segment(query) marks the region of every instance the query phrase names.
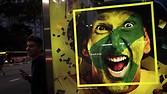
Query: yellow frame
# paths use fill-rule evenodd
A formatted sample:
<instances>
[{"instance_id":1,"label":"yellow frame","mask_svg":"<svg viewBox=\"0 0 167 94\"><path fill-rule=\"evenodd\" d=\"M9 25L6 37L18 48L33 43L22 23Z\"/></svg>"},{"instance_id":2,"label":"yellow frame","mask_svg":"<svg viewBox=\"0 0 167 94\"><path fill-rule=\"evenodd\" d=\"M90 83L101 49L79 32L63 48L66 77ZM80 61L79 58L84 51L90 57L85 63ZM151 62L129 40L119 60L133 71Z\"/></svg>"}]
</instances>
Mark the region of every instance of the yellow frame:
<instances>
[{"instance_id":1,"label":"yellow frame","mask_svg":"<svg viewBox=\"0 0 167 94\"><path fill-rule=\"evenodd\" d=\"M109 86L124 85L132 85L147 84L157 84L159 83L158 79L159 81L158 75L157 60L156 45L155 29L154 20L154 13L153 2L143 2L139 3L128 4L116 5L107 6L97 7L89 8L79 9L73 10L73 15L74 31L75 46L75 50L76 66L77 82L77 87L83 89L81 88L88 87L94 87ZM107 83L103 84L80 84L79 68L78 59L79 58L78 55L77 40L76 22L76 13L79 12L88 11L99 10L104 9L115 8L128 7L137 6L141 6L143 5L150 5L151 7L151 11L152 27L153 41L154 51L154 55L155 71L155 82L139 82L123 83L109 83L105 84Z\"/></svg>"}]
</instances>

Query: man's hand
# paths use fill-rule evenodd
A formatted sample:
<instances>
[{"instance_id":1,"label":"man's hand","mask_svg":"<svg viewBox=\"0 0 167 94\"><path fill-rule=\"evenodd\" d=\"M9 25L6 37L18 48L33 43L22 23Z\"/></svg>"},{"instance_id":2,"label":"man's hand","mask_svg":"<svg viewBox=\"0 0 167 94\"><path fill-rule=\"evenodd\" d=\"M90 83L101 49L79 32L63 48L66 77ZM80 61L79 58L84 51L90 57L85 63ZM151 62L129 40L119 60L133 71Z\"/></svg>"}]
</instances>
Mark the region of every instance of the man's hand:
<instances>
[{"instance_id":1,"label":"man's hand","mask_svg":"<svg viewBox=\"0 0 167 94\"><path fill-rule=\"evenodd\" d=\"M20 69L19 71L21 72L21 75L24 80L30 80L31 76L29 76L29 74L24 71Z\"/></svg>"}]
</instances>

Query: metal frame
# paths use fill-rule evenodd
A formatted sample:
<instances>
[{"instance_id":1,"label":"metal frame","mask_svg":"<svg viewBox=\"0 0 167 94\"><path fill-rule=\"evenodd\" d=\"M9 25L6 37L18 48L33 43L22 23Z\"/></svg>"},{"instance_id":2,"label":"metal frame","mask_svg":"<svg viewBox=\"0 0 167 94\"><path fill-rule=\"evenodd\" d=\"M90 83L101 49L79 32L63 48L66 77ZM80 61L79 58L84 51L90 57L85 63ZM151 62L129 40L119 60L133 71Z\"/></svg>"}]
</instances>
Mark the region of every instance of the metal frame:
<instances>
[{"instance_id":1,"label":"metal frame","mask_svg":"<svg viewBox=\"0 0 167 94\"><path fill-rule=\"evenodd\" d=\"M42 19L43 23L43 32L40 33L43 33L43 37L42 35L44 41L44 45L46 60L46 68L47 82L48 94L54 94L54 85L53 72L52 61L51 46L51 42L50 27L50 22L49 9L49 0L42 0L42 7L43 11L42 16L43 14L43 21ZM47 1L48 3L46 3Z\"/></svg>"}]
</instances>

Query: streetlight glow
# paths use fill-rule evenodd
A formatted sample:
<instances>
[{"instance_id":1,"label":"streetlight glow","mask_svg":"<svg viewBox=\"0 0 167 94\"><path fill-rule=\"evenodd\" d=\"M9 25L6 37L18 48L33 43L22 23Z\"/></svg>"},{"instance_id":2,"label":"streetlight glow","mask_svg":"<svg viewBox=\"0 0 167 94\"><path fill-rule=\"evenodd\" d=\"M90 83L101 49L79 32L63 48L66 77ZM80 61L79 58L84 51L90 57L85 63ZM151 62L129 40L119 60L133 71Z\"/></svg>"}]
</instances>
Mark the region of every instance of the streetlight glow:
<instances>
[{"instance_id":1,"label":"streetlight glow","mask_svg":"<svg viewBox=\"0 0 167 94\"><path fill-rule=\"evenodd\" d=\"M57 3L57 0L53 0L53 2Z\"/></svg>"},{"instance_id":2,"label":"streetlight glow","mask_svg":"<svg viewBox=\"0 0 167 94\"><path fill-rule=\"evenodd\" d=\"M43 0L43 3L47 3L48 5L49 1L50 0Z\"/></svg>"}]
</instances>

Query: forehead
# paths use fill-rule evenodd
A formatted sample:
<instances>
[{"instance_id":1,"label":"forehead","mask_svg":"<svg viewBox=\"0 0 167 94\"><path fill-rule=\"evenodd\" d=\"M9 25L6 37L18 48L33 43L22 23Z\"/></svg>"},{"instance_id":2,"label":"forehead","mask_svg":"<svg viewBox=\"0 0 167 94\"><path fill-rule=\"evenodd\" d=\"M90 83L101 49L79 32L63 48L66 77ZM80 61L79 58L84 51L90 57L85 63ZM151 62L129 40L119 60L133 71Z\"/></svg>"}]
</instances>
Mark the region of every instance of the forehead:
<instances>
[{"instance_id":1,"label":"forehead","mask_svg":"<svg viewBox=\"0 0 167 94\"><path fill-rule=\"evenodd\" d=\"M112 24L114 29L115 28L117 27L124 22L130 17L132 17L136 18L135 15L135 13L133 12L128 11L124 10L119 10L117 11L116 9L115 11L111 11L102 13L98 16L96 21L94 22L101 23L105 23Z\"/></svg>"},{"instance_id":2,"label":"forehead","mask_svg":"<svg viewBox=\"0 0 167 94\"><path fill-rule=\"evenodd\" d=\"M136 14L134 12L123 10L113 10L115 11L110 11L102 13L101 13L97 19L100 20L106 20L110 18L111 17L116 17L121 18L125 16L125 17L130 16L133 14Z\"/></svg>"},{"instance_id":3,"label":"forehead","mask_svg":"<svg viewBox=\"0 0 167 94\"><path fill-rule=\"evenodd\" d=\"M27 45L37 45L37 43L33 41L27 41Z\"/></svg>"}]
</instances>

